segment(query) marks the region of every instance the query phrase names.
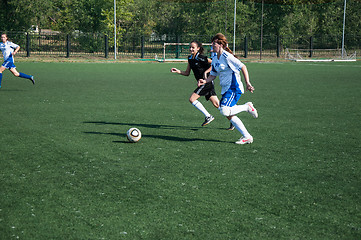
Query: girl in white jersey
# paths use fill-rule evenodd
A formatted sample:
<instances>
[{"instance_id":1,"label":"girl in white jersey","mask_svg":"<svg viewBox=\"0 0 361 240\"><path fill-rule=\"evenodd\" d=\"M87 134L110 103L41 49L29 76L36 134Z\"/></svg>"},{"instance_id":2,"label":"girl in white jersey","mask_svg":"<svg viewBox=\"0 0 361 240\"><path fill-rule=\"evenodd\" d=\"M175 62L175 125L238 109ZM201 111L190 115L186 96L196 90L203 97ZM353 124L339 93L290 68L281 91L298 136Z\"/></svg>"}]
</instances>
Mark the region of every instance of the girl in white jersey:
<instances>
[{"instance_id":1,"label":"girl in white jersey","mask_svg":"<svg viewBox=\"0 0 361 240\"><path fill-rule=\"evenodd\" d=\"M212 42L213 51L217 53L217 56L212 59L212 69L208 78L199 80L198 85L199 86L214 80L219 75L222 97L219 109L222 115L226 116L237 130L243 135L239 140L234 143L239 144L249 144L253 142L253 138L246 128L241 120L235 115L241 112L246 111L250 113L255 118L259 117L257 111L253 106L252 102L248 102L242 105L236 105L240 97L244 92L244 88L241 80L240 71L243 74L246 85L246 89L253 93L254 89L250 82L248 71L245 65L234 56L232 52L228 47L228 43L226 38L223 34L219 33L213 37Z\"/></svg>"},{"instance_id":2,"label":"girl in white jersey","mask_svg":"<svg viewBox=\"0 0 361 240\"><path fill-rule=\"evenodd\" d=\"M1 36L0 49L2 51L4 59L4 63L0 66L0 87L1 89L2 73L7 69L9 69L12 74L17 77L25 78L29 80L34 84L35 84L35 82L33 76L25 74L20 72L20 73L16 70L16 66L14 64L14 55L19 51L20 47L20 46L16 44L9 41L6 34L2 34Z\"/></svg>"}]
</instances>

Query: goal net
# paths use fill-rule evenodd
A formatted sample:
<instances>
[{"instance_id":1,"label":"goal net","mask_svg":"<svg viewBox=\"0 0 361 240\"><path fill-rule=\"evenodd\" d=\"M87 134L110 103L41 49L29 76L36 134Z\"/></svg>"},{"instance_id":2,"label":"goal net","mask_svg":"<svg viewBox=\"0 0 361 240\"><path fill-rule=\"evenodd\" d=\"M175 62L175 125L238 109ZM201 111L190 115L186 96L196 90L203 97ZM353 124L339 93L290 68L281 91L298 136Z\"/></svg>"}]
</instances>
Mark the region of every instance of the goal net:
<instances>
[{"instance_id":1,"label":"goal net","mask_svg":"<svg viewBox=\"0 0 361 240\"><path fill-rule=\"evenodd\" d=\"M165 62L166 61L187 61L188 56L190 55L189 50L189 43L164 43L163 51L163 55L161 59L156 59L159 61ZM209 43L203 43L204 52L203 55L210 57L211 55L211 44Z\"/></svg>"},{"instance_id":2,"label":"goal net","mask_svg":"<svg viewBox=\"0 0 361 240\"><path fill-rule=\"evenodd\" d=\"M345 49L343 54L341 49L311 49L313 50L307 49L292 49L286 48L285 53L285 59L294 61L299 62L320 62L341 61L356 61L356 51L350 55L347 55Z\"/></svg>"}]
</instances>

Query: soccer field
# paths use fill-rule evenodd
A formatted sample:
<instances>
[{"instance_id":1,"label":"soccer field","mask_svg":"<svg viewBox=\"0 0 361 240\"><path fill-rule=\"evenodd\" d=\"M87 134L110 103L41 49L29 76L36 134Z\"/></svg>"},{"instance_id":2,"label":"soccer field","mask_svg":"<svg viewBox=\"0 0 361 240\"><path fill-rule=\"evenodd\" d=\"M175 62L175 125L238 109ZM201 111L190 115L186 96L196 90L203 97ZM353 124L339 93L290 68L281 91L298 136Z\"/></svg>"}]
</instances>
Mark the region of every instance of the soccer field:
<instances>
[{"instance_id":1,"label":"soccer field","mask_svg":"<svg viewBox=\"0 0 361 240\"><path fill-rule=\"evenodd\" d=\"M238 131L225 131L230 124L210 103L201 98L203 104L216 119L208 126L200 127L205 117L189 103L188 99L196 86L194 76L186 77L170 73L171 66L184 70L187 63L69 63L17 62L18 70L35 76L36 86L23 79L13 77L9 71L4 72L0 97L0 239L155 239L233 240L238 239L361 239L361 62L347 63L246 63L255 92L243 95L238 103L253 102L259 113L259 119L253 119L249 113L238 114L255 140L250 146L233 144L241 137ZM144 137L137 143L128 143L125 132L131 127L139 127ZM215 79L216 89L219 94L219 80Z\"/></svg>"}]
</instances>

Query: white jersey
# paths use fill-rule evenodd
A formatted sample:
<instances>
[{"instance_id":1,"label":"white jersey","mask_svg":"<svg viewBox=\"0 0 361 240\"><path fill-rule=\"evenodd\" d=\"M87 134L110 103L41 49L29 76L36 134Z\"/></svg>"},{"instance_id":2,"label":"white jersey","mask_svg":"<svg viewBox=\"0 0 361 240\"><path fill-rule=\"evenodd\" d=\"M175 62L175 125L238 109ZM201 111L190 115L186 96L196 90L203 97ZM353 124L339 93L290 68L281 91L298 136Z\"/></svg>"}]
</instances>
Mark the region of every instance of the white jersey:
<instances>
[{"instance_id":1,"label":"white jersey","mask_svg":"<svg viewBox=\"0 0 361 240\"><path fill-rule=\"evenodd\" d=\"M1 42L0 45L0 50L2 51L4 59L4 61L7 61L10 56L12 56L12 52L13 53L15 49L19 47L20 46L16 44L8 41L4 42L6 43Z\"/></svg>"},{"instance_id":2,"label":"white jersey","mask_svg":"<svg viewBox=\"0 0 361 240\"><path fill-rule=\"evenodd\" d=\"M222 89L221 92L222 95L230 89L239 92L244 93L244 87L241 81L240 71L244 64L230 53L224 50L219 59L215 56L212 60L212 70L209 75L215 76L219 76L220 81L220 85Z\"/></svg>"},{"instance_id":3,"label":"white jersey","mask_svg":"<svg viewBox=\"0 0 361 240\"><path fill-rule=\"evenodd\" d=\"M213 52L213 48L211 45L211 59L212 59L217 56L217 53Z\"/></svg>"}]
</instances>

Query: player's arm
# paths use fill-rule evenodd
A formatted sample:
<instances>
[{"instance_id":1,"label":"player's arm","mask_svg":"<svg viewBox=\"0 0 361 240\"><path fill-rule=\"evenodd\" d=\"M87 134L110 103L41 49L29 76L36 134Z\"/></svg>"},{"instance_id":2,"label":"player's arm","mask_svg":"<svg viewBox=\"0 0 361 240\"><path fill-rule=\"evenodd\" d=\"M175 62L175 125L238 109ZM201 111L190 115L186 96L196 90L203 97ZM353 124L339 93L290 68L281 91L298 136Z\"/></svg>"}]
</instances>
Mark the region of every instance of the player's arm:
<instances>
[{"instance_id":1,"label":"player's arm","mask_svg":"<svg viewBox=\"0 0 361 240\"><path fill-rule=\"evenodd\" d=\"M209 82L213 81L216 77L217 76L209 75L207 79L199 79L198 81L198 85L197 83L198 87L199 87Z\"/></svg>"},{"instance_id":2,"label":"player's arm","mask_svg":"<svg viewBox=\"0 0 361 240\"><path fill-rule=\"evenodd\" d=\"M242 69L241 67L241 71L244 77L246 85L246 89L250 91L252 94L254 90L255 90L253 86L251 84L249 79L249 75L246 65L243 65Z\"/></svg>"},{"instance_id":3,"label":"player's arm","mask_svg":"<svg viewBox=\"0 0 361 240\"><path fill-rule=\"evenodd\" d=\"M199 79L198 81L198 85L197 83L198 87L199 87L207 83L207 82L211 82L212 81L217 77L218 73L213 66L214 65L211 65L211 69L210 74L206 79Z\"/></svg>"},{"instance_id":4,"label":"player's arm","mask_svg":"<svg viewBox=\"0 0 361 240\"><path fill-rule=\"evenodd\" d=\"M204 79L206 79L208 75L208 73L210 73L212 69L212 66L210 66L210 68L205 71L204 74ZM212 62L212 60L208 58L208 63L211 64Z\"/></svg>"},{"instance_id":5,"label":"player's arm","mask_svg":"<svg viewBox=\"0 0 361 240\"><path fill-rule=\"evenodd\" d=\"M243 75L245 80L246 86L246 90L249 90L252 94L254 90L254 88L251 84L249 78L249 74L246 66L238 59L232 55L227 58L228 66L235 72L242 72Z\"/></svg>"},{"instance_id":6,"label":"player's arm","mask_svg":"<svg viewBox=\"0 0 361 240\"><path fill-rule=\"evenodd\" d=\"M177 73L182 75L184 76L188 76L190 75L191 67L190 69L190 64L188 63L187 69L184 71L182 71L176 68L171 68L171 72L173 73Z\"/></svg>"},{"instance_id":7,"label":"player's arm","mask_svg":"<svg viewBox=\"0 0 361 240\"><path fill-rule=\"evenodd\" d=\"M17 46L17 47L12 54L13 55L18 54L16 53L20 50L20 46Z\"/></svg>"}]
</instances>

